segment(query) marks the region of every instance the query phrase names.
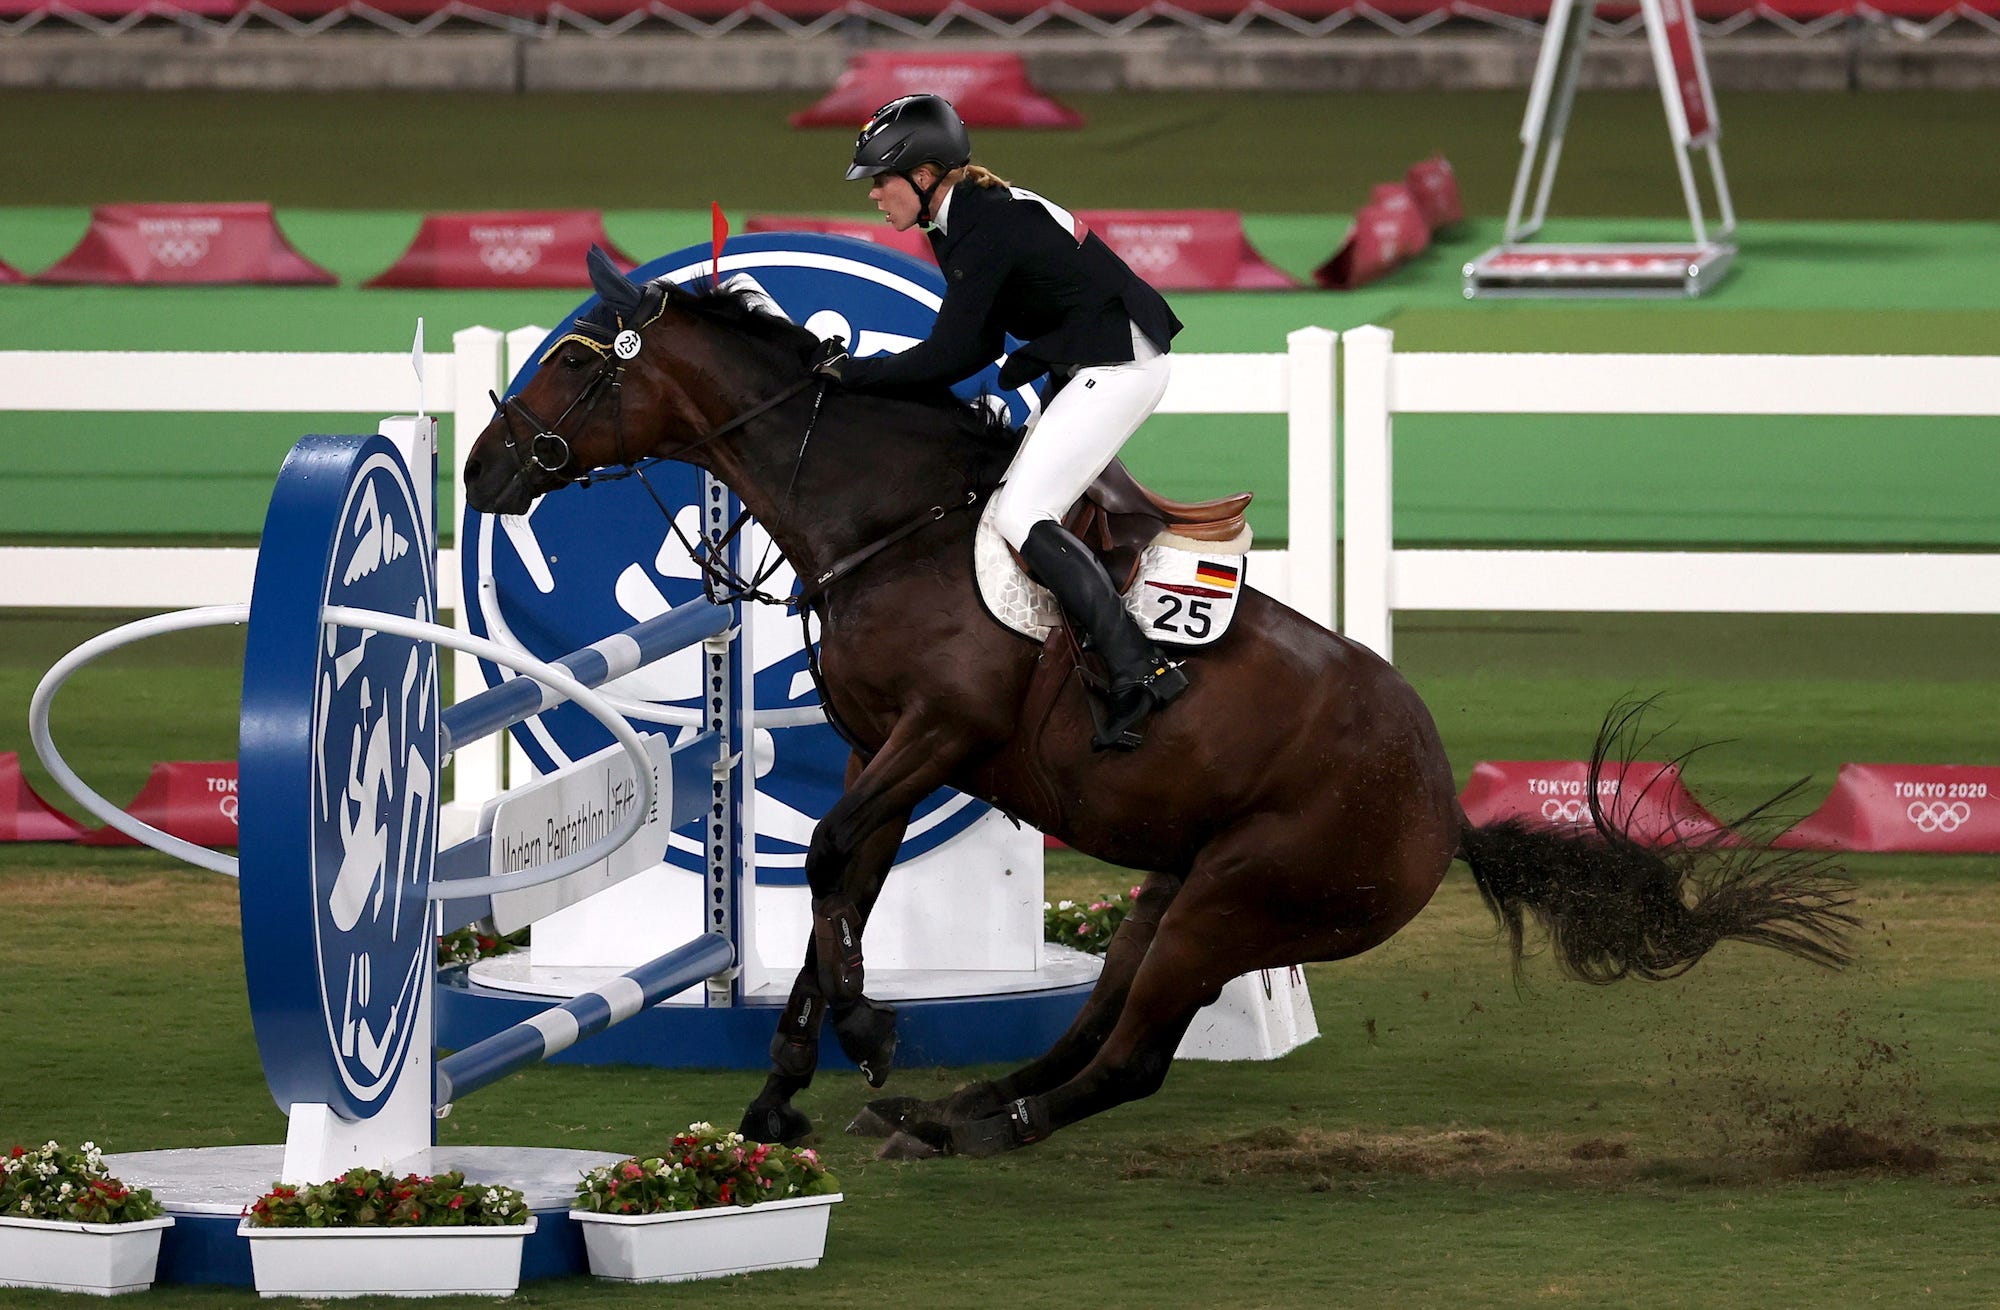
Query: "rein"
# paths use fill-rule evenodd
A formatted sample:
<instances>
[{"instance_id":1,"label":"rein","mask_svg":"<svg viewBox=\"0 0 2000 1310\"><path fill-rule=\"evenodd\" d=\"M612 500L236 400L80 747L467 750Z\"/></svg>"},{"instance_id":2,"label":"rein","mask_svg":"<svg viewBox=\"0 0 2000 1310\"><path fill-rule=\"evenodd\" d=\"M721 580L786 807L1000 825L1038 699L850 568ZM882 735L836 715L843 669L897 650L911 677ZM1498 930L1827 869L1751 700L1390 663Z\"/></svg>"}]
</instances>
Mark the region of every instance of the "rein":
<instances>
[{"instance_id":1,"label":"rein","mask_svg":"<svg viewBox=\"0 0 2000 1310\"><path fill-rule=\"evenodd\" d=\"M817 575L791 598L790 603L803 608L824 593L832 584L848 575L882 551L945 517L948 513L969 508L977 503L980 494L975 490L968 490L962 500L951 504L934 505L875 541L845 556Z\"/></svg>"},{"instance_id":2,"label":"rein","mask_svg":"<svg viewBox=\"0 0 2000 1310\"><path fill-rule=\"evenodd\" d=\"M504 429L504 446L513 456L520 476L531 468L562 476L574 461L574 448L558 430L580 407L587 418L607 389L612 397L617 471L604 472L605 465L568 477L582 487L636 475L666 519L670 530L702 573L705 598L713 603L747 600L791 609L809 623L810 608L828 589L885 550L953 512L973 507L979 500L978 490L968 490L959 502L931 506L873 542L837 560L786 598L761 589L784 563L782 556L764 563L747 578L719 560L719 554L752 517L746 508L715 541L692 542L643 473L645 460L627 457L622 419L622 375L625 363L639 354L639 333L630 329L621 331L608 349L595 339L573 334L569 338L600 356L595 371L553 423L545 421L517 396L502 397L488 391ZM740 429L814 387L818 387L786 491L789 500L827 395L828 382L810 373L732 417L681 450L680 457ZM524 447L515 437L514 413L518 412L535 430ZM544 364L555 352L553 348L543 356ZM807 650L813 650L808 629Z\"/></svg>"}]
</instances>

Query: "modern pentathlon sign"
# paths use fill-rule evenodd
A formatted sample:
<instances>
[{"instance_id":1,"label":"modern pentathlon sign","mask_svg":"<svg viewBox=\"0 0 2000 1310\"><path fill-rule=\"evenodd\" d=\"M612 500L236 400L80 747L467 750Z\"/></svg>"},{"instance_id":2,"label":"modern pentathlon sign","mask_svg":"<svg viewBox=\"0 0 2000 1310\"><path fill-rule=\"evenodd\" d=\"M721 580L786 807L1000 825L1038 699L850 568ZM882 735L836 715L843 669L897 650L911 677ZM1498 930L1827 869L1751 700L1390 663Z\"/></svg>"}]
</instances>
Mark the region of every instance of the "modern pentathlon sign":
<instances>
[{"instance_id":1,"label":"modern pentathlon sign","mask_svg":"<svg viewBox=\"0 0 2000 1310\"><path fill-rule=\"evenodd\" d=\"M1720 153L1720 124L1690 0L1639 0L1692 233L1688 243L1530 244L1544 222L1597 0L1553 0L1521 132L1523 151L1511 198L1503 243L1464 266L1465 296L1696 296L1717 283L1734 258L1735 216ZM1706 154L1718 219L1711 228L1693 162L1697 150Z\"/></svg>"}]
</instances>

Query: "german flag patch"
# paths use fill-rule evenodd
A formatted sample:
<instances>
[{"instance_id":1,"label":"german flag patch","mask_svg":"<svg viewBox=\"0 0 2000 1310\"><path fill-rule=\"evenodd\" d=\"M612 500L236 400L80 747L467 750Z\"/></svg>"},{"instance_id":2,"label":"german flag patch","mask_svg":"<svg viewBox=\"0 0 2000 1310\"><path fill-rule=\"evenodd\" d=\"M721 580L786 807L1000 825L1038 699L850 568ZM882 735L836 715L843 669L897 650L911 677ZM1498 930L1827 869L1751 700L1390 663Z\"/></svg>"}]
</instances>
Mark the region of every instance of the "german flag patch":
<instances>
[{"instance_id":1,"label":"german flag patch","mask_svg":"<svg viewBox=\"0 0 2000 1310\"><path fill-rule=\"evenodd\" d=\"M1198 585L1214 587L1224 591L1234 591L1239 583L1240 567L1212 560L1203 560L1195 569L1194 580Z\"/></svg>"}]
</instances>

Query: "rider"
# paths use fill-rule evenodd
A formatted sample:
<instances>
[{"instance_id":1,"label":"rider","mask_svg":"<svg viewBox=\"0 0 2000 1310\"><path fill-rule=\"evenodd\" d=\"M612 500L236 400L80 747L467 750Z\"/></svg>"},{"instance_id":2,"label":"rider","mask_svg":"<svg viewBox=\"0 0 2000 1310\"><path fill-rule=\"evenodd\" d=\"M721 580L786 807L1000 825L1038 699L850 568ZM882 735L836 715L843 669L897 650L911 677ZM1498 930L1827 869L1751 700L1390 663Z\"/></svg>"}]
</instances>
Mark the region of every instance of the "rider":
<instances>
[{"instance_id":1,"label":"rider","mask_svg":"<svg viewBox=\"0 0 2000 1310\"><path fill-rule=\"evenodd\" d=\"M1162 297L1070 212L971 163L971 145L964 124L946 99L924 94L900 97L877 110L860 131L847 179L871 179L869 197L897 231L924 228L947 286L929 338L897 354L850 360L839 342L826 342L815 368L858 390L957 383L1001 355L1007 333L1023 342L1000 369L1000 384L1010 389L1050 373L1049 395L993 502L994 522L1110 669L1110 711L1092 743L1097 750L1132 745L1131 729L1187 689L1187 676L1138 628L1097 556L1061 525L1061 518L1156 407L1168 383L1170 341L1182 326Z\"/></svg>"}]
</instances>

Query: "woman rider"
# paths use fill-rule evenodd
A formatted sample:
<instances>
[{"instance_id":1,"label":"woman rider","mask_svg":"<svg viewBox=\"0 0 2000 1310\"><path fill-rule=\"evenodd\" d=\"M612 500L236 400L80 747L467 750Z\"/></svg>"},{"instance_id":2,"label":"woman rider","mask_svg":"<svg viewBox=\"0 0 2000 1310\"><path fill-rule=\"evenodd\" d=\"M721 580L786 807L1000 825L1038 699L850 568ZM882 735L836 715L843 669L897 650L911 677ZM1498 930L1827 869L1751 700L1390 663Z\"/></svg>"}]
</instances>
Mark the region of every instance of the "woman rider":
<instances>
[{"instance_id":1,"label":"woman rider","mask_svg":"<svg viewBox=\"0 0 2000 1310\"><path fill-rule=\"evenodd\" d=\"M1182 326L1162 297L1068 211L971 163L967 129L948 101L933 95L910 95L886 104L862 127L846 177L871 179L870 198L899 233L917 225L926 230L947 287L929 338L900 353L853 360L835 343L828 343L816 368L859 390L957 383L1001 355L1006 333L1024 342L1004 363L998 380L1009 389L1050 373L1050 394L993 503L994 523L1106 663L1111 674L1109 715L1091 744L1098 750L1135 744L1132 728L1187 689L1186 675L1137 627L1096 555L1061 526L1061 518L1156 407L1168 383L1170 341Z\"/></svg>"}]
</instances>

